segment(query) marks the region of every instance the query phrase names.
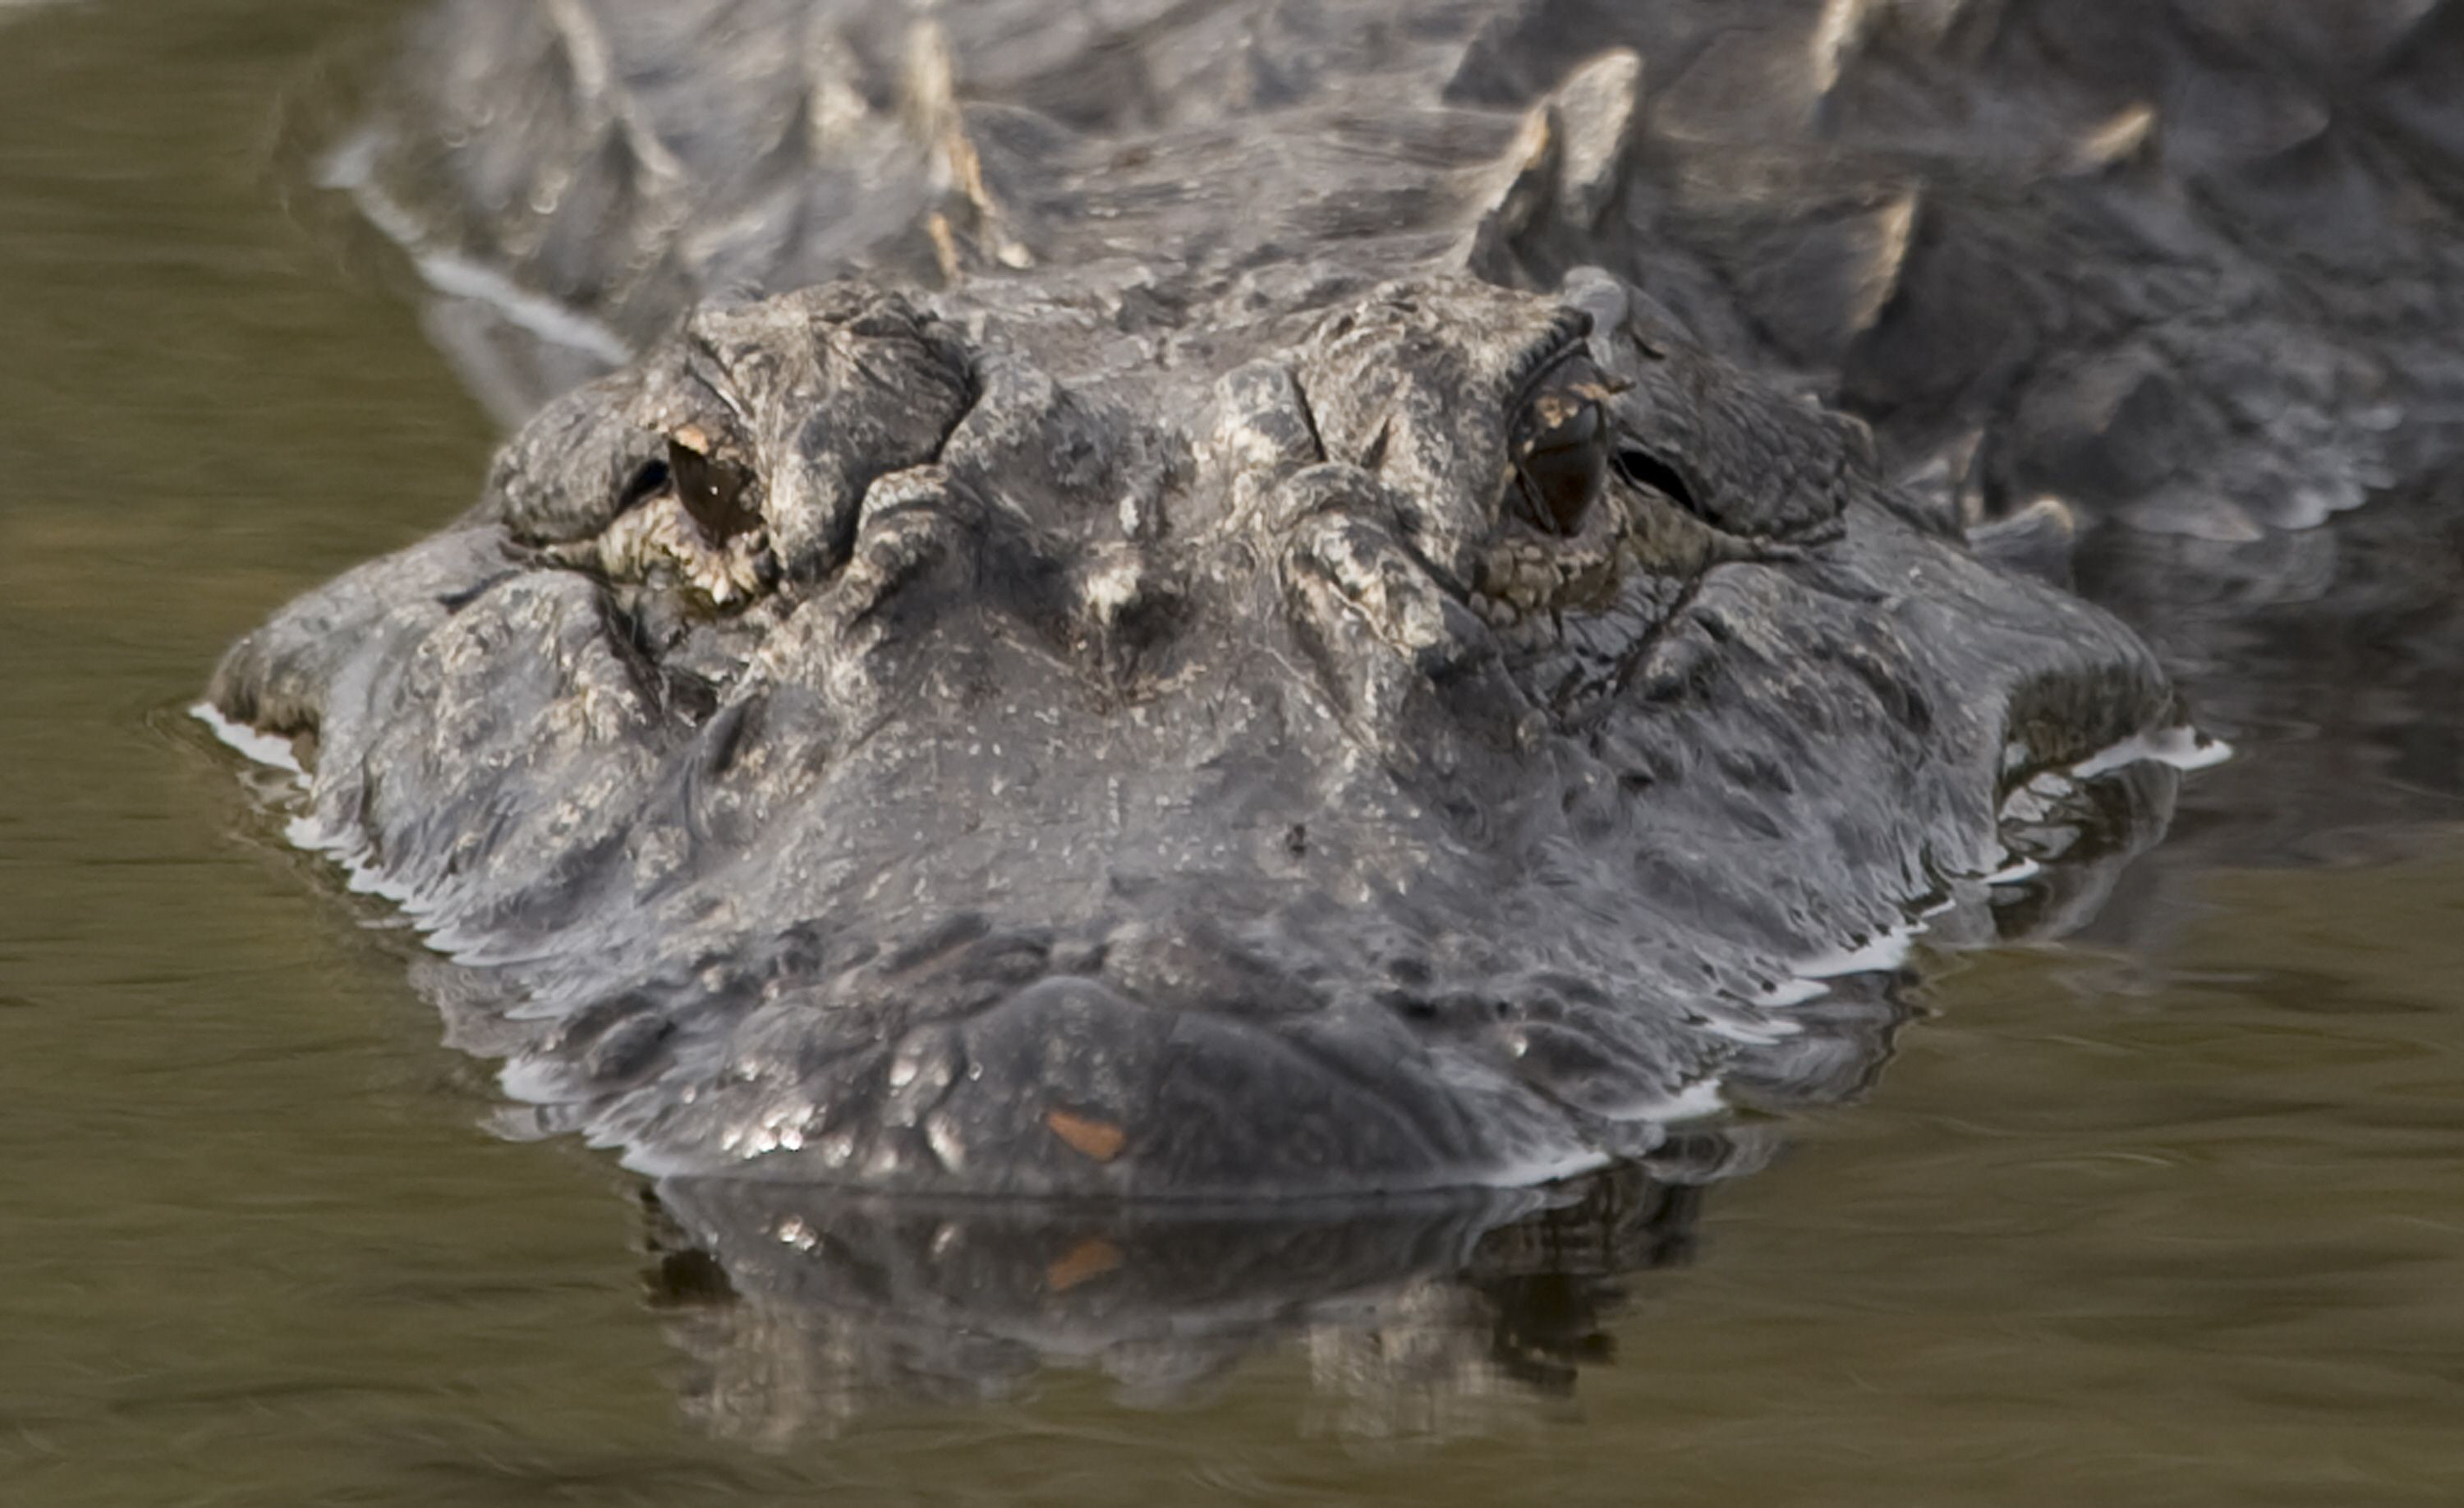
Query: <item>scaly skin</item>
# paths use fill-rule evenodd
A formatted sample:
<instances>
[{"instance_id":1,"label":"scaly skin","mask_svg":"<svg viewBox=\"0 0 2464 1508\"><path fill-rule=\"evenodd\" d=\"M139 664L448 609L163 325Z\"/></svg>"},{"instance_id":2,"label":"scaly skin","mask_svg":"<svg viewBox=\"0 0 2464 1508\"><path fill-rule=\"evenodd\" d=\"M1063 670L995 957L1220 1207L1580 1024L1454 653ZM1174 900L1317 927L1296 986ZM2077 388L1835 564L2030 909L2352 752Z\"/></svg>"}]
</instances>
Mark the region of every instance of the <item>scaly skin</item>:
<instances>
[{"instance_id":1,"label":"scaly skin","mask_svg":"<svg viewBox=\"0 0 2464 1508\"><path fill-rule=\"evenodd\" d=\"M560 4L443 8L346 164L366 203L568 309L634 359L540 406L499 460L480 507L432 540L311 593L232 651L212 693L226 716L307 740L317 826L457 954L456 1030L511 1060L513 1087L654 1169L751 1172L906 1191L1252 1199L1509 1184L1643 1150L1708 1085L1789 1091L1791 969L1947 899L1981 916L1982 877L2120 807L2133 843L2163 820L2167 776L2085 790L2063 767L2181 719L2164 675L2112 619L1970 551L2059 568L2061 509L1987 515L2057 484L2082 516L2226 535L2301 523L2446 453L2434 411L2454 358L2345 297L2365 272L2429 312L2446 306L2453 252L2405 220L2367 246L2256 231L2286 163L2430 203L2449 181L2428 90L2458 33L2452 7L2361 7L2325 31L2286 7L1793 6L1605 8L1570 28L1497 6L1108 9L1104 28L997 3L926 21L871 8ZM2328 100L2318 133L2255 154L2167 101L2223 80L2278 123ZM2095 880L2050 889L2044 926L2091 910ZM2079 61L2114 26L2140 48L2127 68ZM1854 398L1878 429L1811 400Z\"/></svg>"},{"instance_id":2,"label":"scaly skin","mask_svg":"<svg viewBox=\"0 0 2464 1508\"><path fill-rule=\"evenodd\" d=\"M2005 862L1996 814L2010 788L2174 717L2166 683L2132 637L2089 606L1987 566L1893 507L1857 429L1691 351L1611 278L1586 274L1549 297L1444 275L1381 283L1323 264L1282 272L1288 294L1247 325L1206 317L1133 366L1108 339L1092 371L1068 357L1101 305L1028 284L911 299L848 283L699 314L636 365L557 403L507 448L481 509L438 537L310 594L231 652L212 694L233 719L313 738L314 804L324 834L522 1002L513 1082L658 1170L735 1169L911 1190L1224 1197L1352 1193L1527 1180L1652 1147L1661 1116L1786 1021L1758 1000L1797 957L1881 930ZM1565 402L1595 404L1602 466L1575 469L1575 533L1532 520L1518 437Z\"/></svg>"},{"instance_id":3,"label":"scaly skin","mask_svg":"<svg viewBox=\"0 0 2464 1508\"><path fill-rule=\"evenodd\" d=\"M459 1044L503 1058L539 1129L582 1129L669 1173L661 1202L749 1301L687 1342L714 1366L713 1416L765 1430L832 1399L779 1378L987 1380L987 1344L1199 1374L1333 1292L1376 1304L1384 1367L1456 1358L1445 1316L1544 1274L1541 1329L1607 1298L1595 1279L1683 1250L1695 1184L1756 1166L1755 1137L1659 1129L1703 1087L1763 1108L1839 1100L1871 1081L1899 1017L1898 980L1874 973L1794 1006L1793 967L1925 912L1937 937L2058 934L2082 923L2169 812L2173 773L2145 762L2083 783L2065 765L2179 715L2145 649L2101 614L1996 565L2082 579L2151 630L2230 725L2319 716L2300 667L2375 619L2453 628L2453 460L2464 396L2457 231L2464 8L2454 0L1542 0L895 5L766 0L466 0L420 22L334 175L432 274L431 328L517 436L473 514L301 600L231 652L213 691L224 713L301 740L316 836L407 906L460 960L417 966ZM2364 783L2296 750L2248 766L2297 835ZM2410 790L2452 715L2437 677L2357 698L2401 732ZM1577 1208L1495 1230L1567 1192L1461 1192L1640 1153ZM1512 1367L1529 1320L1504 1297L1467 1365ZM2210 820L2198 841L2276 862L2282 833ZM1099 1211L927 1197L987 1192L1133 1195ZM2409 494L2335 531L2308 527L2387 487ZM2026 886L1981 884L2012 853L2045 864Z\"/></svg>"}]
</instances>

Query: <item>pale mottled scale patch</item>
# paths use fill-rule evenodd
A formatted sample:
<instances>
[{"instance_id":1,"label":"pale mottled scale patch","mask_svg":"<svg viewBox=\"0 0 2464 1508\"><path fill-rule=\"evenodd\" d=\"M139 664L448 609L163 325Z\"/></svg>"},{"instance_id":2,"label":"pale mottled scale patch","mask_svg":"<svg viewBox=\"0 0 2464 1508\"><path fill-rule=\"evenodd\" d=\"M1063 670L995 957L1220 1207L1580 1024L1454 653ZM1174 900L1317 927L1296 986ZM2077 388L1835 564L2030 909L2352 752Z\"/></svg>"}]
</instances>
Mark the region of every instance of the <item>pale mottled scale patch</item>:
<instances>
[{"instance_id":1,"label":"pale mottled scale patch","mask_svg":"<svg viewBox=\"0 0 2464 1508\"><path fill-rule=\"evenodd\" d=\"M1547 537L1518 526L1511 527L1482 559L1471 597L1472 607L1494 627L1509 627L1533 618L1572 611L1597 611L1610 604L1628 573L1652 561L1651 540L1661 532L1651 527L1652 505L1623 489L1614 487L1593 505L1584 532L1571 538Z\"/></svg>"},{"instance_id":2,"label":"pale mottled scale patch","mask_svg":"<svg viewBox=\"0 0 2464 1508\"><path fill-rule=\"evenodd\" d=\"M769 549L765 532L756 528L715 546L671 492L659 494L620 516L596 537L550 547L548 554L559 562L590 570L615 581L639 582L671 577L678 586L718 610L741 607L765 592L761 558Z\"/></svg>"}]
</instances>

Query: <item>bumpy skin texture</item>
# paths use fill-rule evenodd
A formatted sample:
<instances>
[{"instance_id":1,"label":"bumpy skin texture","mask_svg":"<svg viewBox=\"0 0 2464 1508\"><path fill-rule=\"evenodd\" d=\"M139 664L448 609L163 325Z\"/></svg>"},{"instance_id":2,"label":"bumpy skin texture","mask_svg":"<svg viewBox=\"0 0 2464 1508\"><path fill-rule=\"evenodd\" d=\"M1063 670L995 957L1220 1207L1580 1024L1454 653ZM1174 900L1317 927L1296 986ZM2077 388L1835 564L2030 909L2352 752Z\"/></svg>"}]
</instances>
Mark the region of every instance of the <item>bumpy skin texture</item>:
<instances>
[{"instance_id":1,"label":"bumpy skin texture","mask_svg":"<svg viewBox=\"0 0 2464 1508\"><path fill-rule=\"evenodd\" d=\"M441 96L500 87L504 68L564 83L495 97L520 128L580 142L552 193L489 131L444 116L449 187L499 194L466 217L464 251L574 279L628 336L670 318L656 288L706 294L757 230L796 249L751 281L865 272L768 297L705 300L625 367L550 403L501 455L479 507L438 536L310 593L231 651L211 692L226 716L303 740L317 830L457 954L463 1038L510 1058L511 1087L661 1172L740 1172L921 1191L1252 1199L1515 1183L1652 1148L1672 1105L1785 1060L1799 1024L1773 995L1796 963L1965 899L2007 862L2006 798L2045 836L2102 798L2057 772L2180 715L2149 654L2102 612L1972 555L1952 508L1887 481L1870 430L1727 360L1669 300L1699 264L1635 229L1659 159L1638 152L1643 65L1616 50L1579 65L1531 108L1495 107L1555 56L1483 8L1158 11L1125 52L989 5L899 37L899 84L875 76L886 25L869 9L591 6L450 10ZM720 53L754 81L635 69L695 25L788 28L801 46ZM1175 89L1166 63L1230 56L1238 78ZM1135 57L1148 82L1114 95L1069 71ZM1081 116L959 101L977 65L1010 98ZM2121 799L2159 820L2170 788L2141 770ZM794 110L758 128L729 111L783 97Z\"/></svg>"},{"instance_id":2,"label":"bumpy skin texture","mask_svg":"<svg viewBox=\"0 0 2464 1508\"><path fill-rule=\"evenodd\" d=\"M2464 620L2456 498L2464 387L2464 0L1565 0L998 3L941 9L749 0L505 6L470 0L431 11L340 165L368 209L425 257L495 268L562 316L513 318L451 275L431 286L430 328L507 424L663 333L698 296L791 288L859 270L929 287L982 273L1112 267L1124 305L1164 321L1235 271L1375 238L1525 289L1594 263L1644 289L1723 359L1858 414L1875 428L1883 476L1996 554L2075 580L2148 638L2209 728L2265 755L2230 769L2190 842L2168 845L2160 864L2271 863L2453 817L2464 781L2452 709Z\"/></svg>"},{"instance_id":3,"label":"bumpy skin texture","mask_svg":"<svg viewBox=\"0 0 2464 1508\"><path fill-rule=\"evenodd\" d=\"M424 243L498 267L638 346L712 292L791 289L863 269L933 285L988 269L1111 280L1160 318L1230 269L1406 238L1505 284L1550 289L1570 266L1596 263L1647 289L1723 357L1803 379L1876 423L1890 473L1924 479L1946 506L1995 513L2051 491L2086 514L2223 544L2309 523L2454 457L2463 405L2464 5L2431 0L1529 0L997 3L936 10L763 0L462 2L433 11L361 151L367 180L412 210ZM493 360L468 308L444 317L481 388L517 416L556 382Z\"/></svg>"}]
</instances>

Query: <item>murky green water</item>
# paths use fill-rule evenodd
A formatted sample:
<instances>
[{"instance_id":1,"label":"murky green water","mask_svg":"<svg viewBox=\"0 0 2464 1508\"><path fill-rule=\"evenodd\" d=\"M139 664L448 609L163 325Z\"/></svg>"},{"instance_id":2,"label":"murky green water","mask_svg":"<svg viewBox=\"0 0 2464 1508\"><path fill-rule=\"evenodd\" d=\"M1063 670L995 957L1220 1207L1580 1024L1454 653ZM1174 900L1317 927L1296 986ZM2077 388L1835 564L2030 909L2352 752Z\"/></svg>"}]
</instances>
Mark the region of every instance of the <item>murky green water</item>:
<instances>
[{"instance_id":1,"label":"murky green water","mask_svg":"<svg viewBox=\"0 0 2464 1508\"><path fill-rule=\"evenodd\" d=\"M1686 1233L1690 1258L1628 1278L1573 1375L1512 1376L1476 1314L1392 1300L1374 1334L1326 1323L1161 1396L1092 1364L1014 1378L983 1405L824 1386L737 1307L675 1305L633 1180L580 1147L498 1140L489 1070L445 1049L383 914L342 901L316 863L287 851L182 717L221 646L297 588L426 531L469 496L492 438L407 310L281 211L271 128L319 43L371 11L337 0L0 5L0 669L10 689L0 720L0 1500L12 1504L845 1501L899 1502L2433 1503L2464 1500L2464 836L2438 792L2402 792L2409 831L2339 867L2170 868L2120 895L2093 943L1952 962L1875 1096L1799 1120L1776 1167L1711 1189ZM2241 764L2194 787L2179 839L2190 846L2269 790L2266 730Z\"/></svg>"}]
</instances>

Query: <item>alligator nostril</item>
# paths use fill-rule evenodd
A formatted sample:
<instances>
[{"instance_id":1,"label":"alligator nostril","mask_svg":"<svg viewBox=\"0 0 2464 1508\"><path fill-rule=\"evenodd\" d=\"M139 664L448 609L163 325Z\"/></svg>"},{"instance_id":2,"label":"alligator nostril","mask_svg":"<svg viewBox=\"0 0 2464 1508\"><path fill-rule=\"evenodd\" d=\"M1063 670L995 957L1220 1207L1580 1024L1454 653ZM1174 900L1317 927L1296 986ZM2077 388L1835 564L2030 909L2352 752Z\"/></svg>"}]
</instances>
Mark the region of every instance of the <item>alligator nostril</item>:
<instances>
[{"instance_id":1,"label":"alligator nostril","mask_svg":"<svg viewBox=\"0 0 2464 1508\"><path fill-rule=\"evenodd\" d=\"M1621 476L1630 483L1660 491L1683 511L1704 517L1703 508L1682 472L1670 463L1639 447L1629 445L1618 448L1616 465Z\"/></svg>"}]
</instances>

